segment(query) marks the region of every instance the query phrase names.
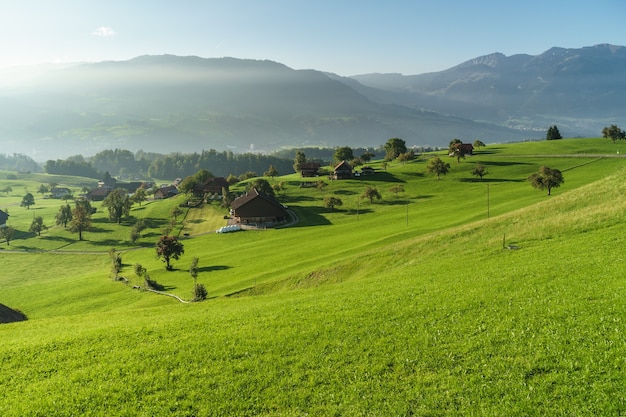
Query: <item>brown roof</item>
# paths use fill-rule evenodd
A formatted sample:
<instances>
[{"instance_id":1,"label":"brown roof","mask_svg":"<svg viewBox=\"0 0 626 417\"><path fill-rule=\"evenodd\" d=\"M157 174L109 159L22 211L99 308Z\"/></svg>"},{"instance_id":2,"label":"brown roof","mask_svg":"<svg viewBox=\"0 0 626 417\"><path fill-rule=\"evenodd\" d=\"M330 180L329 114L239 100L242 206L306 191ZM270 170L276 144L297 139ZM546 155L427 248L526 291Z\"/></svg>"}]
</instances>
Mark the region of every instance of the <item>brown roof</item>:
<instances>
[{"instance_id":1,"label":"brown roof","mask_svg":"<svg viewBox=\"0 0 626 417\"><path fill-rule=\"evenodd\" d=\"M283 205L279 203L276 199L264 193L260 192L255 188L253 188L244 195L237 198L231 203L231 208L236 210L252 201L253 200L258 198L274 206L283 210L285 209Z\"/></svg>"},{"instance_id":2,"label":"brown roof","mask_svg":"<svg viewBox=\"0 0 626 417\"><path fill-rule=\"evenodd\" d=\"M345 160L341 162L334 167L334 171L352 171L352 169L351 165Z\"/></svg>"}]
</instances>

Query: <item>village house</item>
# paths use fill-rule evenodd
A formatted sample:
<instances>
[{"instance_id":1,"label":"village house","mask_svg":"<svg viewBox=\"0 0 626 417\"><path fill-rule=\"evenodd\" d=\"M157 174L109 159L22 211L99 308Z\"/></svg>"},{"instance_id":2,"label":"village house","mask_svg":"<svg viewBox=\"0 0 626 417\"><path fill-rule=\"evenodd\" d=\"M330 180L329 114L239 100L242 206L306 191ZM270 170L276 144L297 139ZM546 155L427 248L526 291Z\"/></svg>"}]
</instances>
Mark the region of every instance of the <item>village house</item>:
<instances>
[{"instance_id":1,"label":"village house","mask_svg":"<svg viewBox=\"0 0 626 417\"><path fill-rule=\"evenodd\" d=\"M314 177L318 176L320 167L320 163L314 162L306 162L301 164L300 169L301 177Z\"/></svg>"},{"instance_id":2,"label":"village house","mask_svg":"<svg viewBox=\"0 0 626 417\"><path fill-rule=\"evenodd\" d=\"M346 179L351 179L353 176L352 172L353 170L352 166L348 162L344 160L335 166L333 172L332 178L337 180Z\"/></svg>"},{"instance_id":3,"label":"village house","mask_svg":"<svg viewBox=\"0 0 626 417\"><path fill-rule=\"evenodd\" d=\"M231 204L231 213L237 224L246 225L266 226L270 227L284 222L288 219L288 214L285 207L272 197L253 188L250 191L234 200Z\"/></svg>"},{"instance_id":4,"label":"village house","mask_svg":"<svg viewBox=\"0 0 626 417\"><path fill-rule=\"evenodd\" d=\"M224 177L215 177L213 178L209 178L202 184L197 185L193 190L194 195L198 197L202 197L208 194L222 194L222 189L226 189L227 192L230 186Z\"/></svg>"},{"instance_id":5,"label":"village house","mask_svg":"<svg viewBox=\"0 0 626 417\"><path fill-rule=\"evenodd\" d=\"M153 198L156 200L165 199L172 197L178 194L179 193L177 187L173 185L168 185L170 186L163 186L158 189L154 192Z\"/></svg>"},{"instance_id":6,"label":"village house","mask_svg":"<svg viewBox=\"0 0 626 417\"><path fill-rule=\"evenodd\" d=\"M72 193L70 189L65 187L55 187L50 190L51 196L51 198L60 199L67 195L71 195Z\"/></svg>"},{"instance_id":7,"label":"village house","mask_svg":"<svg viewBox=\"0 0 626 417\"><path fill-rule=\"evenodd\" d=\"M111 187L99 187L97 188L92 190L88 193L87 193L85 197L89 200L92 201L102 201L111 193L112 189Z\"/></svg>"}]
</instances>

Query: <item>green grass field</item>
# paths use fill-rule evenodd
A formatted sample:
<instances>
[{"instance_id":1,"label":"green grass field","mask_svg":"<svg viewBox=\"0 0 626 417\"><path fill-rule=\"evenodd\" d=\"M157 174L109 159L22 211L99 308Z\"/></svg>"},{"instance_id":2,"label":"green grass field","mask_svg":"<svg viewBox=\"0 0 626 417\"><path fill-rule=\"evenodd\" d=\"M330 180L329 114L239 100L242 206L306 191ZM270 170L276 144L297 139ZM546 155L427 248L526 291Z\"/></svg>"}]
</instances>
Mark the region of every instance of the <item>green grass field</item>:
<instances>
[{"instance_id":1,"label":"green grass field","mask_svg":"<svg viewBox=\"0 0 626 417\"><path fill-rule=\"evenodd\" d=\"M25 187L34 192L46 176L4 180L0 172L0 189L10 182L14 191L0 197L0 207L9 207L9 223L21 233L0 251L0 303L27 314L29 321L0 325L0 416L47 415L299 416L304 415L370 416L447 415L621 415L626 413L626 302L624 239L626 206L625 160L615 156L626 152L626 145L597 138L487 146L459 163L450 158L451 172L439 181L424 172L429 154L405 165L393 163L371 178L329 182L324 189L300 188L301 179L294 174L274 179L288 185L279 198L299 216L300 223L285 229L218 234L209 233L224 224L224 210L212 205L188 211L175 230L184 236L185 253L168 273L152 249L172 207L184 198L143 203L121 226L109 223L100 207L95 216L95 231L85 233L85 242L57 225L36 237L26 233L34 211L50 226L61 202L38 198L29 211L19 205ZM138 262L169 292L189 300L193 285L188 269L194 255L200 259L199 281L209 290L209 300L185 305L171 298L132 289L139 281L132 268ZM524 180L543 164L562 171L566 182L549 197ZM109 248L120 249L129 286L109 279ZM129 243L130 224L141 217L151 222L137 246ZM383 198L372 203L360 197L366 185L377 187ZM323 198L334 194L345 203L333 211L322 207ZM478 161L490 172L481 182L469 173ZM57 183L78 187L83 178L68 178ZM389 188L400 183L405 191L395 195Z\"/></svg>"}]
</instances>

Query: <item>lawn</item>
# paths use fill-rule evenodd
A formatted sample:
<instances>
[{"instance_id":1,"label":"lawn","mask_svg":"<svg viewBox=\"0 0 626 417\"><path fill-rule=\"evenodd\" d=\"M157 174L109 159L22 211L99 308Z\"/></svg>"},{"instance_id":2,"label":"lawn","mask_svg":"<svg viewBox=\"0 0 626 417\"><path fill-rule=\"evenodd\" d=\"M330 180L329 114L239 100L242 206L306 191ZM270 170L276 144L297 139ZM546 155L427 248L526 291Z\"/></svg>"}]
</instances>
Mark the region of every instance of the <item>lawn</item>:
<instances>
[{"instance_id":1,"label":"lawn","mask_svg":"<svg viewBox=\"0 0 626 417\"><path fill-rule=\"evenodd\" d=\"M214 206L190 210L180 225L186 252L168 273L154 253L157 225L134 247L125 238L132 219L120 226L107 223L105 214L86 242L68 245L88 253L62 248L61 252L9 253L3 244L0 303L24 311L29 321L0 325L0 414L4 416L39 415L347 415L618 415L626 413L626 397L621 388L626 383L625 292L623 277L626 202L623 158L552 157L540 143L496 145L458 163L450 158L451 172L439 181L424 172L429 154L405 165L393 163L370 179L328 182L322 189L299 187L301 180L294 175L274 179L288 185L280 199L298 214L301 222L291 228L223 234L205 233L221 222L224 212ZM184 298L190 298L193 281L187 270L193 256L200 257L200 279L212 298L202 303L182 304L169 298L132 289L134 263L142 263L157 281ZM566 182L550 196L531 188L524 179L543 164L563 170ZM133 209L132 217L165 221L176 200L149 203ZM122 250L123 273L132 280L129 286L109 279L108 243ZM580 139L557 142L574 154L608 152L609 144ZM373 203L359 198L367 184L378 188L384 198ZM478 161L486 165L490 173L481 182L468 173ZM334 211L322 207L324 196L339 196L345 203ZM42 238L29 237L10 243L36 249ZM46 233L73 238L67 231L51 229ZM389 188L400 183L405 189L396 195Z\"/></svg>"}]
</instances>

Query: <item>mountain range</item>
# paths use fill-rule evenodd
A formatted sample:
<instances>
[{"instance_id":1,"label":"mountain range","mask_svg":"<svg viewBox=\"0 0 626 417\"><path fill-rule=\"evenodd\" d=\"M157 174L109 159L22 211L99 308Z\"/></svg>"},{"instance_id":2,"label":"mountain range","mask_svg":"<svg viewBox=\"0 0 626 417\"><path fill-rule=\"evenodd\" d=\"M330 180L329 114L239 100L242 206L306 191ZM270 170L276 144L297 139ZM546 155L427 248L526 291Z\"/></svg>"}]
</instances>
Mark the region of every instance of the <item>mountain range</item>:
<instances>
[{"instance_id":1,"label":"mountain range","mask_svg":"<svg viewBox=\"0 0 626 417\"><path fill-rule=\"evenodd\" d=\"M229 58L208 58L171 56L142 56L129 60L33 67L0 71L0 153L23 153L39 160L79 154L90 155L104 149L119 148L163 153L199 151L205 149L261 152L287 147L318 146L378 147L392 137L401 137L410 145L446 146L453 137L469 141L480 139L486 143L541 139L549 125L557 124L564 136L598 136L604 125L626 123L625 105L620 99L626 91L626 48L611 44L577 49L553 48L538 56L491 54L471 60L441 72L407 76L396 74L373 74L345 77L314 70L295 70L276 62Z\"/></svg>"}]
</instances>

